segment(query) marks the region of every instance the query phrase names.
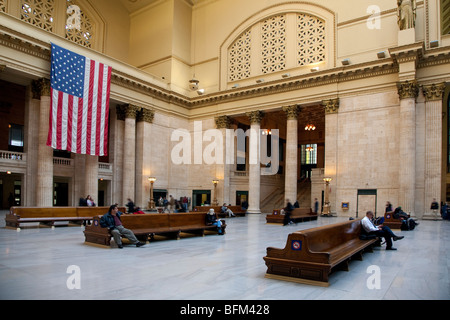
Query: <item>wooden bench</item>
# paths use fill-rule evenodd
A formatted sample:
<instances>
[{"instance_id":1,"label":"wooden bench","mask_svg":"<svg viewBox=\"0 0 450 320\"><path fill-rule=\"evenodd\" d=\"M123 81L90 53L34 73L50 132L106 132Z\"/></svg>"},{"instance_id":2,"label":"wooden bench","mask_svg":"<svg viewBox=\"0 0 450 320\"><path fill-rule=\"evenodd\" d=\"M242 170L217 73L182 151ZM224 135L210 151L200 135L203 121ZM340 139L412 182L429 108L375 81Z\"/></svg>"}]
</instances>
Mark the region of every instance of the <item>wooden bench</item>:
<instances>
[{"instance_id":1,"label":"wooden bench","mask_svg":"<svg viewBox=\"0 0 450 320\"><path fill-rule=\"evenodd\" d=\"M214 209L215 213L217 213L219 217L225 217L229 216L225 213L222 213L221 210L222 206L195 206L193 211L196 212L208 212L210 208ZM245 216L246 212L247 211L240 206L226 206L237 216Z\"/></svg>"},{"instance_id":2,"label":"wooden bench","mask_svg":"<svg viewBox=\"0 0 450 320\"><path fill-rule=\"evenodd\" d=\"M315 213L313 213L311 208L294 208L294 209L291 214L291 220L295 222L300 222L313 220L317 220L318 215ZM266 223L280 223L282 224L284 220L284 214L281 214L281 209L275 209L272 214L268 214L266 217Z\"/></svg>"},{"instance_id":3,"label":"wooden bench","mask_svg":"<svg viewBox=\"0 0 450 320\"><path fill-rule=\"evenodd\" d=\"M85 224L93 219L93 217L107 212L110 207L11 207L9 212L5 217L6 227L19 228L23 223L38 222L45 225L53 227L55 222L60 221L67 221L71 223ZM121 206L118 210L125 212L126 208Z\"/></svg>"},{"instance_id":4,"label":"wooden bench","mask_svg":"<svg viewBox=\"0 0 450 320\"><path fill-rule=\"evenodd\" d=\"M142 241L153 240L155 235L161 235L177 239L181 239L181 233L189 233L204 236L206 231L217 232L217 226L207 226L205 222L206 217L206 213L192 213L164 213L160 214L156 213L134 215L132 214L125 214L121 215L121 220L124 227L133 231L137 238ZM110 242L112 237L108 229L101 227L100 223L101 215L93 218L92 224L86 227L84 231L86 243L90 243L110 246ZM226 225L224 220L222 220L222 230L225 232Z\"/></svg>"},{"instance_id":5,"label":"wooden bench","mask_svg":"<svg viewBox=\"0 0 450 320\"><path fill-rule=\"evenodd\" d=\"M391 212L386 212L384 215L384 220L383 225L385 225L392 229L401 229L402 221L404 219L398 218L394 218L394 213L393 211Z\"/></svg>"},{"instance_id":6,"label":"wooden bench","mask_svg":"<svg viewBox=\"0 0 450 320\"><path fill-rule=\"evenodd\" d=\"M359 219L299 231L289 234L286 243L285 248L281 249L270 247L267 248L267 254L264 258L267 268L266 277L271 278L323 286L329 286L328 279L330 273L334 270L340 268L348 271L348 264L351 258L356 258L362 260L362 252L366 250L371 251L373 245L380 241L378 239L364 240L360 240L361 226L361 220Z\"/></svg>"}]
</instances>

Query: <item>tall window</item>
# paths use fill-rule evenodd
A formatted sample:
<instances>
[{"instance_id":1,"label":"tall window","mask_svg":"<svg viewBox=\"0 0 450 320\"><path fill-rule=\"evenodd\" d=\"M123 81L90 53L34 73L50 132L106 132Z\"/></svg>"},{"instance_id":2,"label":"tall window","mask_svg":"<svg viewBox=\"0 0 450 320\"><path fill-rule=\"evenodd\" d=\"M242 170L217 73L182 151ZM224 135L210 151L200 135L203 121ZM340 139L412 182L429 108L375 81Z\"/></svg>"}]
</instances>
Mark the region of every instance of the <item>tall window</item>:
<instances>
[{"instance_id":1,"label":"tall window","mask_svg":"<svg viewBox=\"0 0 450 320\"><path fill-rule=\"evenodd\" d=\"M301 145L301 164L304 165L310 165L317 164L317 144L307 144L305 145Z\"/></svg>"},{"instance_id":2,"label":"tall window","mask_svg":"<svg viewBox=\"0 0 450 320\"><path fill-rule=\"evenodd\" d=\"M443 35L450 34L450 1L446 0L442 0L440 1L441 11L441 25L442 33Z\"/></svg>"},{"instance_id":3,"label":"tall window","mask_svg":"<svg viewBox=\"0 0 450 320\"><path fill-rule=\"evenodd\" d=\"M16 151L23 152L24 138L24 136L23 125L13 124L9 124L9 138L8 147L9 151Z\"/></svg>"}]
</instances>

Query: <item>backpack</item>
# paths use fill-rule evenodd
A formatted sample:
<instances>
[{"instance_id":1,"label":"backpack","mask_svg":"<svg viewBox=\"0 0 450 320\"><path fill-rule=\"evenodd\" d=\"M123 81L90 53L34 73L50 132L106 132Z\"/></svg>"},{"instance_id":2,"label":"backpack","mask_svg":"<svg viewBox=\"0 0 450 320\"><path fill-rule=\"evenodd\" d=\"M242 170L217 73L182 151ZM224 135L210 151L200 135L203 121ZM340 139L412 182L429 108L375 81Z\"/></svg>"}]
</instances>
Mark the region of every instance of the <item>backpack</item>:
<instances>
[{"instance_id":1,"label":"backpack","mask_svg":"<svg viewBox=\"0 0 450 320\"><path fill-rule=\"evenodd\" d=\"M407 231L416 229L415 228L415 221L411 218L406 219L408 220L402 220L401 230Z\"/></svg>"}]
</instances>

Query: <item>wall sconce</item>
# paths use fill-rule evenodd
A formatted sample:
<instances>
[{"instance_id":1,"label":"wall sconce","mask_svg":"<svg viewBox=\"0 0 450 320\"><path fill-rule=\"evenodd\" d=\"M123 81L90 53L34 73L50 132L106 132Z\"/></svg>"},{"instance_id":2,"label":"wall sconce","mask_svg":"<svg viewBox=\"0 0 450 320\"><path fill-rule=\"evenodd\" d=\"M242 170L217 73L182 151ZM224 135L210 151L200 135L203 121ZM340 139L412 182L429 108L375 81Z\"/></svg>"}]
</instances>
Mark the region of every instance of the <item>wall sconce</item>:
<instances>
[{"instance_id":1,"label":"wall sconce","mask_svg":"<svg viewBox=\"0 0 450 320\"><path fill-rule=\"evenodd\" d=\"M204 95L202 94L206 91L203 89L199 89L197 92L198 95Z\"/></svg>"},{"instance_id":2,"label":"wall sconce","mask_svg":"<svg viewBox=\"0 0 450 320\"><path fill-rule=\"evenodd\" d=\"M385 51L380 51L382 52L378 52L377 55L377 56L379 59L384 58L385 58L386 54Z\"/></svg>"},{"instance_id":3,"label":"wall sconce","mask_svg":"<svg viewBox=\"0 0 450 320\"><path fill-rule=\"evenodd\" d=\"M290 74L288 73L284 73L286 74L282 74L282 78L286 78L290 76Z\"/></svg>"},{"instance_id":4,"label":"wall sconce","mask_svg":"<svg viewBox=\"0 0 450 320\"><path fill-rule=\"evenodd\" d=\"M350 64L350 60L349 59L345 59L341 61L342 65L349 65Z\"/></svg>"},{"instance_id":5,"label":"wall sconce","mask_svg":"<svg viewBox=\"0 0 450 320\"><path fill-rule=\"evenodd\" d=\"M311 72L315 72L319 71L319 67L313 67L315 68L311 68Z\"/></svg>"},{"instance_id":6,"label":"wall sconce","mask_svg":"<svg viewBox=\"0 0 450 320\"><path fill-rule=\"evenodd\" d=\"M238 88L239 86L239 84L235 84L231 87L234 89Z\"/></svg>"},{"instance_id":7,"label":"wall sconce","mask_svg":"<svg viewBox=\"0 0 450 320\"><path fill-rule=\"evenodd\" d=\"M265 81L264 79L260 79L256 80L256 83L261 83Z\"/></svg>"}]
</instances>

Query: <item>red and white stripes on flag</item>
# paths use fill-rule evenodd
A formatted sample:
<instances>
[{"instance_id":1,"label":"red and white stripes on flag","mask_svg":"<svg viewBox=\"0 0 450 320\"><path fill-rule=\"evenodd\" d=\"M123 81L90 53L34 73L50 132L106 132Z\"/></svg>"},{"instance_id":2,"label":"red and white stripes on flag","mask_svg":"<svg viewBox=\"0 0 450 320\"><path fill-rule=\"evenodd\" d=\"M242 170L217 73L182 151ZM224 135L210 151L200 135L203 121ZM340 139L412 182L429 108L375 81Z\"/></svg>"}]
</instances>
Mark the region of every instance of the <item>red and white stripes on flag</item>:
<instances>
[{"instance_id":1,"label":"red and white stripes on flag","mask_svg":"<svg viewBox=\"0 0 450 320\"><path fill-rule=\"evenodd\" d=\"M82 56L56 45L52 43L51 84L51 105L47 145L55 149L71 151L75 153L102 156L107 154L108 130L109 106L111 67Z\"/></svg>"}]
</instances>

